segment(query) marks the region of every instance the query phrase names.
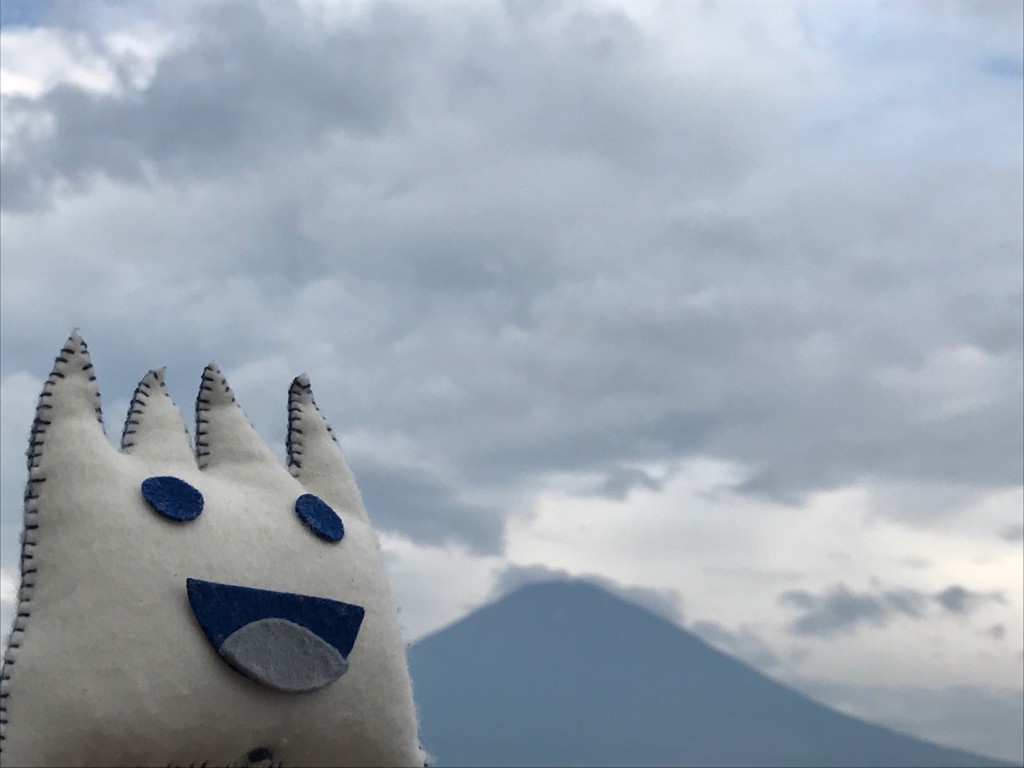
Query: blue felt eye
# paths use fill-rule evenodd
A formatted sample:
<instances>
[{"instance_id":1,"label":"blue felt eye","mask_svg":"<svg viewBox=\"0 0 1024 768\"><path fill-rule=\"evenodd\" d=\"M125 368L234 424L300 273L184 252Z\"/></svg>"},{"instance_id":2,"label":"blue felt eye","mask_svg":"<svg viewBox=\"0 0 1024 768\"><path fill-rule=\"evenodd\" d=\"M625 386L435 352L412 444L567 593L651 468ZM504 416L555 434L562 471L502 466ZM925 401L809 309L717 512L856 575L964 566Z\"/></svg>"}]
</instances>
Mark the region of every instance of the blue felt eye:
<instances>
[{"instance_id":1,"label":"blue felt eye","mask_svg":"<svg viewBox=\"0 0 1024 768\"><path fill-rule=\"evenodd\" d=\"M181 479L170 476L154 476L144 480L140 486L143 496L150 506L160 515L174 522L188 522L199 516L203 508L204 500L200 491Z\"/></svg>"},{"instance_id":2,"label":"blue felt eye","mask_svg":"<svg viewBox=\"0 0 1024 768\"><path fill-rule=\"evenodd\" d=\"M295 506L295 511L304 524L310 528L317 536L326 541L333 542L340 541L344 535L344 526L340 517L328 504L313 494L303 494L296 499Z\"/></svg>"}]
</instances>

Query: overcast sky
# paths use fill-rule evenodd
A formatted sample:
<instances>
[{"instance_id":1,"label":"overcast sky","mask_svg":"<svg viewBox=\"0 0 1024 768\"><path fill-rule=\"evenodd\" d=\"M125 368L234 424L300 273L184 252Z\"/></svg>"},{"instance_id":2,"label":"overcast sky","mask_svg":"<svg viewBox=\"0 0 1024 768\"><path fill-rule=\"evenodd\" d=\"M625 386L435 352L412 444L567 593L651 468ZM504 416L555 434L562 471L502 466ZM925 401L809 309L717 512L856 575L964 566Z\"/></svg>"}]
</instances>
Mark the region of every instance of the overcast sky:
<instances>
[{"instance_id":1,"label":"overcast sky","mask_svg":"<svg viewBox=\"0 0 1024 768\"><path fill-rule=\"evenodd\" d=\"M945 743L1024 761L1024 525L1024 224L1022 10L1019 2L725 4L713 2L352 2L347 0L3 3L0 151L2 475L0 568L5 629L16 590L24 453L36 396L68 331L79 326L93 353L112 437L140 376L161 364L188 421L203 365L217 360L256 427L282 456L288 383L305 371L353 466L384 547L407 635L413 641L526 580L560 574L593 576L733 653L834 705Z\"/></svg>"}]
</instances>

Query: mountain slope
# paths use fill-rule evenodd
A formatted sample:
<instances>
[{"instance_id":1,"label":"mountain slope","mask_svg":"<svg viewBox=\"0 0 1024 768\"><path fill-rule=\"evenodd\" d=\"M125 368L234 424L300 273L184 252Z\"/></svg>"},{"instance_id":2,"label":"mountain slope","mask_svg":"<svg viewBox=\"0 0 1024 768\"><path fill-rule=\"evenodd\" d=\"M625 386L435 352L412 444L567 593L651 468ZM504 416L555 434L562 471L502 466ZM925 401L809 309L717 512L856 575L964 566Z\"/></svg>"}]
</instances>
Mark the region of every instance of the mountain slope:
<instances>
[{"instance_id":1,"label":"mountain slope","mask_svg":"<svg viewBox=\"0 0 1024 768\"><path fill-rule=\"evenodd\" d=\"M409 655L425 745L440 765L501 765L906 766L1003 765L979 756L930 744L832 711L710 647L695 636L637 606L586 582L552 582L526 586L411 647Z\"/></svg>"}]
</instances>

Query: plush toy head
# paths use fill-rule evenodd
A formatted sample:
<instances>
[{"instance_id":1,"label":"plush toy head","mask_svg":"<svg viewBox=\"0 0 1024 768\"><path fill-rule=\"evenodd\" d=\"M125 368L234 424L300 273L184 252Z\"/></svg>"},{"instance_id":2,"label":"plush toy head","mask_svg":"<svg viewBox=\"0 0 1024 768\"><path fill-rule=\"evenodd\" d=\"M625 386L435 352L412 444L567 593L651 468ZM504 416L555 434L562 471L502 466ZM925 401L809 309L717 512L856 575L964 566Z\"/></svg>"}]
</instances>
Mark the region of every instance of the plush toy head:
<instances>
[{"instance_id":1,"label":"plush toy head","mask_svg":"<svg viewBox=\"0 0 1024 768\"><path fill-rule=\"evenodd\" d=\"M101 424L98 393L86 345L75 332L64 346L41 395L31 437L19 605L0 680L0 758L4 765L423 765L403 644L382 567L378 542L350 473L304 377L296 378L289 393L288 471L250 426L215 364L205 369L197 403L195 453L177 410L164 389L162 372L149 372L134 392L119 452L106 439Z\"/></svg>"}]
</instances>

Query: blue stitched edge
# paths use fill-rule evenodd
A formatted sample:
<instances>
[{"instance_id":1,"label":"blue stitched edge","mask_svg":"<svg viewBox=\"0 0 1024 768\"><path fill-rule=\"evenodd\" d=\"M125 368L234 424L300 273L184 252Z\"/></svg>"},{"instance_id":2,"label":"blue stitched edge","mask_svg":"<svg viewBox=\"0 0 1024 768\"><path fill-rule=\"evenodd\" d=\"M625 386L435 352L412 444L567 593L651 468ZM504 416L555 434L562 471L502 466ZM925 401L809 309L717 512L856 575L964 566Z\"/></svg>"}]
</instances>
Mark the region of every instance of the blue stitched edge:
<instances>
[{"instance_id":1,"label":"blue stitched edge","mask_svg":"<svg viewBox=\"0 0 1024 768\"><path fill-rule=\"evenodd\" d=\"M299 397L303 391L312 392L308 384L303 385L300 381L300 377L296 377L290 386L289 391L288 416L288 427L286 437L286 447L287 465L294 476L301 468L301 458L303 450L301 436L304 432L297 426L301 420L301 406L299 402Z\"/></svg>"},{"instance_id":2,"label":"blue stitched edge","mask_svg":"<svg viewBox=\"0 0 1024 768\"><path fill-rule=\"evenodd\" d=\"M134 437L129 438L137 433L135 427L139 426L153 394L153 386L146 381L152 375L159 391L156 396L162 394L170 399L169 395L166 391L162 377L156 370L150 370L141 380L133 393L121 438L121 450L129 453L135 445ZM191 444L191 439L187 426L183 424L183 431ZM173 407L175 402L171 400Z\"/></svg>"},{"instance_id":3,"label":"blue stitched edge","mask_svg":"<svg viewBox=\"0 0 1024 768\"><path fill-rule=\"evenodd\" d=\"M123 451L134 447L134 439L128 439L137 432L133 427L138 426L146 404L150 395L150 387L145 376L139 383L134 392L130 402L128 412L121 436L120 446Z\"/></svg>"},{"instance_id":4,"label":"blue stitched edge","mask_svg":"<svg viewBox=\"0 0 1024 768\"><path fill-rule=\"evenodd\" d=\"M206 416L210 410L212 404L207 393L212 392L214 383L219 379L219 384L230 397L231 403L237 405L237 401L233 392L222 373L214 374L215 363L209 363L203 371L195 408L196 422L196 431L195 454L199 468L204 469L208 464L210 455L207 426L210 420Z\"/></svg>"},{"instance_id":5,"label":"blue stitched edge","mask_svg":"<svg viewBox=\"0 0 1024 768\"><path fill-rule=\"evenodd\" d=\"M21 648L21 637L24 633L31 613L32 593L37 575L37 568L33 553L38 535L38 510L39 486L45 482L45 477L32 475L39 467L48 428L51 424L48 413L53 407L49 400L58 379L67 378L61 368L70 364L70 356L78 357L83 361L81 371L90 371L88 380L93 383L96 378L86 342L79 337L80 353L69 346L71 335L55 360L53 368L38 398L35 417L32 424L27 455L28 478L23 498L24 502L20 560L21 572L15 620L10 631L0 671L0 754L2 754L6 728L8 724L7 703L10 696L9 683L17 649ZM104 429L99 391L97 387L94 409L100 426Z\"/></svg>"},{"instance_id":6,"label":"blue stitched edge","mask_svg":"<svg viewBox=\"0 0 1024 768\"><path fill-rule=\"evenodd\" d=\"M196 436L194 449L197 463L200 469L205 468L210 454L207 439L208 435L206 428L209 422L205 417L209 410L211 403L206 394L212 390L213 375L209 365L202 372L200 387L197 396L195 409L196 429Z\"/></svg>"},{"instance_id":7,"label":"blue stitched edge","mask_svg":"<svg viewBox=\"0 0 1024 768\"><path fill-rule=\"evenodd\" d=\"M310 402L317 413L321 417L332 440L338 445L338 440L331 425L323 415L312 394L311 385L307 381L303 384L301 376L295 378L289 388L288 423L286 442L287 465L294 477L300 472L304 438L302 429L298 425L301 421L302 407L299 401L302 394L308 394Z\"/></svg>"}]
</instances>

